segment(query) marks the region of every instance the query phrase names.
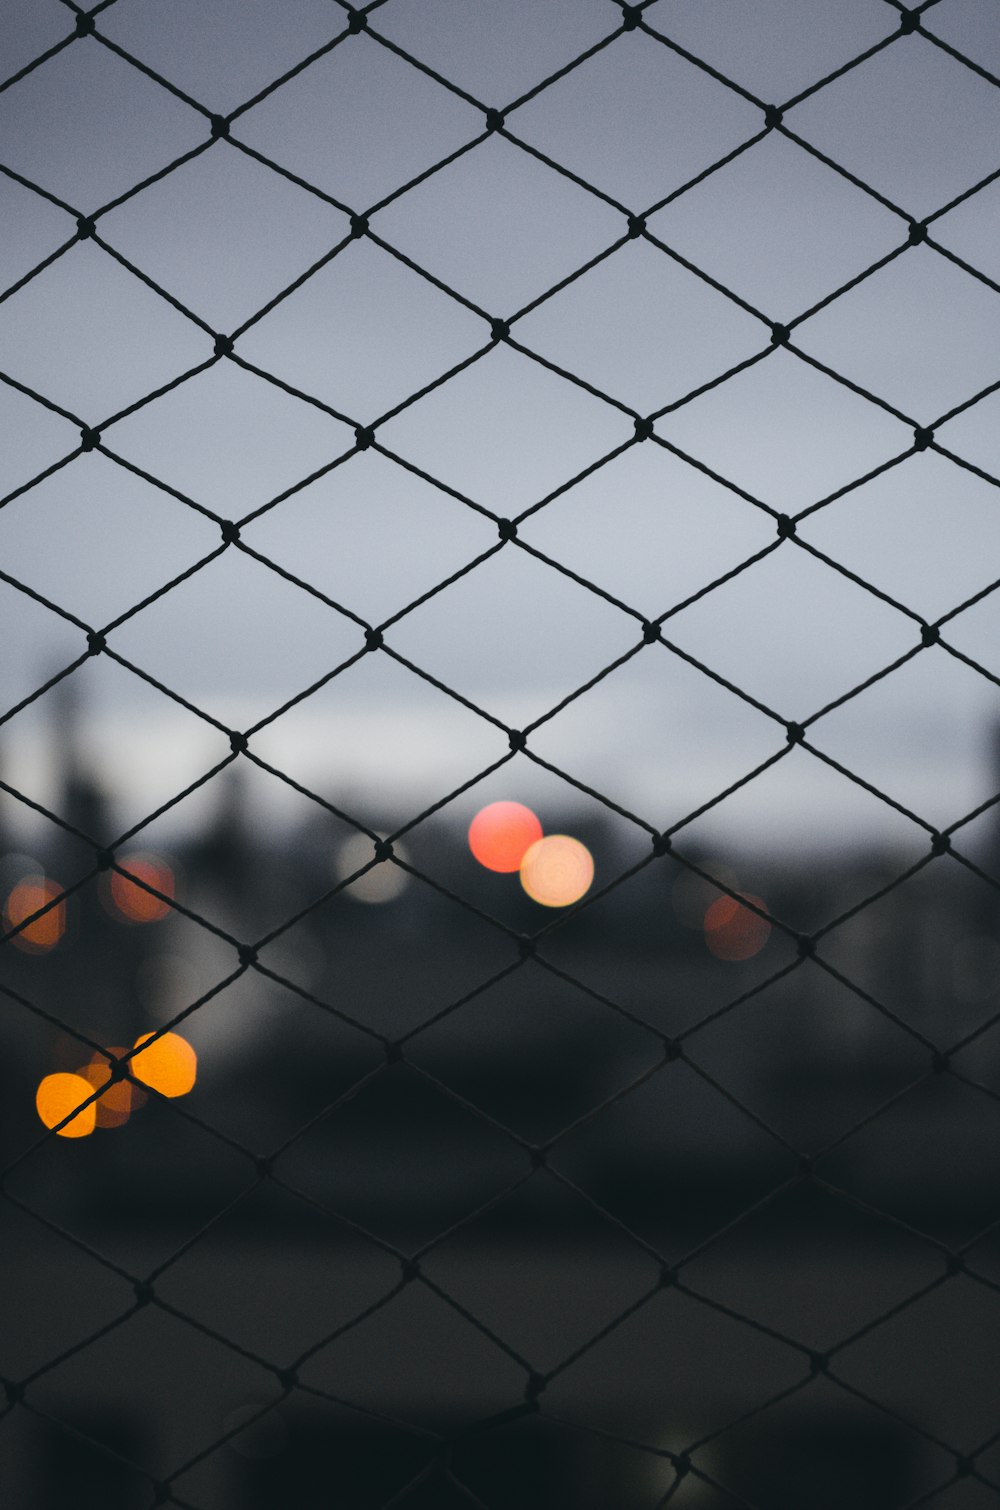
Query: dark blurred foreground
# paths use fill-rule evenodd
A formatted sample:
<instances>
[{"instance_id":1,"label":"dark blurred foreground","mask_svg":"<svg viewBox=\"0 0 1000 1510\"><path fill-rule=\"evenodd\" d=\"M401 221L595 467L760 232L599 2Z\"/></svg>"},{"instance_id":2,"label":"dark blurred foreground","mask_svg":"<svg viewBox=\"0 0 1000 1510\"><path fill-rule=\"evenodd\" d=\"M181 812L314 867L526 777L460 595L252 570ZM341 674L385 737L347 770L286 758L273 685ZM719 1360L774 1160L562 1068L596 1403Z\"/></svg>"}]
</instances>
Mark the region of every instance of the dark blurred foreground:
<instances>
[{"instance_id":1,"label":"dark blurred foreground","mask_svg":"<svg viewBox=\"0 0 1000 1510\"><path fill-rule=\"evenodd\" d=\"M207 1510L305 1510L375 1506L608 1507L757 1505L767 1510L879 1510L931 1498L965 1510L998 1502L997 1288L1000 1283L1000 1050L990 1029L1000 1001L995 891L945 855L819 940L813 957L776 926L749 958L717 957L699 924L719 889L667 855L527 947L522 940L558 921L504 878L477 868L455 823L431 820L396 845L396 853L281 931L284 923L362 867L351 828L323 815L307 830L265 833L235 786L201 835L160 849L180 905L219 933L178 912L144 923L116 914L103 874L71 897L54 947L4 947L3 1165L9 1167L0 1262L5 1315L0 1363L11 1405L0 1429L0 1478L8 1503L38 1510L131 1510L172 1500ZM47 1136L33 1109L37 1082L90 1056L76 1037L121 1047L174 1020L199 1053L198 1084L183 1100L152 1098L124 1124L77 1139ZM690 864L758 898L794 932L817 933L907 868L898 856L873 853L849 865L797 854L736 862L688 848ZM592 848L599 891L647 850L582 813L558 819ZM97 789L71 762L61 814L103 843L110 832ZM93 866L88 847L57 834L28 857L68 887ZM996 846L986 831L975 860L994 875ZM257 965L241 962L231 940L260 943ZM7 854L7 891L27 861Z\"/></svg>"}]
</instances>

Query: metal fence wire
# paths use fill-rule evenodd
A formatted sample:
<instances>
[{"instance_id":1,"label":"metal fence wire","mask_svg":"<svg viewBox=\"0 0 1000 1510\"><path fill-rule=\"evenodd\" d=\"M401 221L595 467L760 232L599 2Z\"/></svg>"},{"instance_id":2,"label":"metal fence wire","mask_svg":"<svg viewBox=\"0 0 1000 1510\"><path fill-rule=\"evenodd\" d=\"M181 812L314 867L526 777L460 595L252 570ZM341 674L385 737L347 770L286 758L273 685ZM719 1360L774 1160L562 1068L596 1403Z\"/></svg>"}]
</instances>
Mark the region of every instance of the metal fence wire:
<instances>
[{"instance_id":1,"label":"metal fence wire","mask_svg":"<svg viewBox=\"0 0 1000 1510\"><path fill-rule=\"evenodd\" d=\"M815 524L933 456L952 478L1000 488L958 422L1000 390L998 377L941 414L911 413L806 348L812 323L883 273L883 289L921 257L988 301L1000 284L945 243L942 218L990 196L1000 165L928 214L911 210L796 127L807 109L844 81L944 59L957 114L966 89L1000 113L1000 78L949 40L949 12L995 28L995 16L957 0L869 0L871 42L854 56L829 58L793 97L771 103L685 44L687 9L666 0L584 7L594 37L508 102L479 98L392 31L403 0L329 1L325 38L224 114L116 39L115 25L139 0L58 1L45 14L54 36L0 85L0 105L61 72L60 91L99 54L116 83L102 107L114 121L137 77L199 132L195 144L101 205L57 193L58 178L25 171L16 135L0 146L3 181L61 227L55 246L0 294L3 390L53 423L44 465L4 492L0 528L62 473L75 478L95 457L216 537L209 549L108 622L84 622L3 557L0 581L35 615L56 617L78 645L70 659L4 711L6 740L98 662L201 725L219 749L209 767L116 835L68 789L46 800L5 778L6 812L64 855L62 875L4 918L6 1302L1 1461L9 1505L401 1505L988 1506L1000 1491L995 1345L998 1310L994 969L961 1024L927 976L949 908L993 930L999 877L983 844L999 794L944 827L836 755L827 720L865 694L877 700L922 657L993 692L1000 680L954 633L1000 586L988 558L977 591L931 619L819 544ZM822 165L847 200L892 218L889 249L781 323L672 244L672 214L774 140L795 161ZM179 292L116 246L113 212L149 197L205 157L277 176L293 223L319 206L340 216L337 239L233 329L218 331ZM383 413L337 407L248 357L251 334L359 242L390 258L415 302L430 290L470 320L468 349ZM353 638L350 650L248 726L237 728L123 651L125 629L162 604L168 642L189 585L240 554ZM271 727L375 660L452 705L492 742L488 759L383 830L368 798L317 791L263 754ZM732 709L768 732L768 754L670 823L543 752L548 729L587 710L639 660L683 667ZM572 634L587 640L586 603L627 631L624 650L520 728L400 648L408 619L437 600L449 636L494 633L448 607L491 561L520 554L545 582L569 584L585 603ZM769 704L673 637L697 604L727 620L725 590L742 577L765 601L774 557L803 559L891 617L905 647L809 716ZM499 140L557 195L596 205L618 229L517 309L484 307L441 271L434 244L462 247L462 225L436 224L424 258L397 246L392 213L457 163L471 174ZM343 87L378 54L431 97L467 106L475 129L372 203L349 204L253 144L254 116L331 58ZM275 558L283 511L320 478L351 477L366 453L448 505L431 548L472 526L479 548L381 620L357 612ZM527 317L559 308L586 348L587 322L569 302L599 270L619 291L636 244L758 332L747 355L690 375L676 398L649 413L535 348ZM208 1023L249 985L279 1002L262 1078L184 1098L140 1074L139 1047L109 1047L79 1004L136 964L136 937L90 907L116 883L211 958L213 975L159 1017L149 1045ZM573 501L593 478L615 479L640 447L718 489L764 533L736 565L721 546L698 588L653 616L575 567ZM115 413L75 412L31 378L2 320L27 299L85 301L71 280L82 246L187 322L198 357ZM672 90L704 91L718 115L698 170L653 204L629 203L533 142L528 108L627 47ZM219 369L331 428L324 461L249 512L221 510L132 459L116 438L135 415L184 452L170 397ZM432 407L460 378L511 355L559 391L586 395L614 438L521 510L491 508L449 481L447 409ZM889 429L881 452L841 434L846 481L792 509L686 449L676 419L730 385L757 383L777 361ZM282 915L260 930L240 902L276 854L190 841L186 868L216 875L215 892L186 890L129 858L197 793L252 767L363 846L350 867L324 879L293 855L273 876ZM809 761L920 841L904 864L864 871L877 842L852 833L839 876L789 861L764 902L690 835L739 795L778 812L788 763ZM570 906L508 912L468 857L449 860L429 839L485 796L517 797L526 770L592 826L597 880ZM803 1043L820 1015L868 1025L837 1089L827 1136L798 1135L758 1078L790 1043L790 1095L812 1104L827 1094ZM666 919L670 896L690 894L771 941L761 960L718 964ZM339 907L351 891L386 875L437 910L441 932L394 932L389 909ZM33 1112L38 1081L94 1055L110 1076L44 1128ZM59 1137L124 1083L153 1104L113 1139ZM421 967L438 985L399 1032L366 1010L357 981L416 998ZM281 1135L255 1140L252 1098L280 1100L320 1073ZM562 994L577 1004L547 1046L524 1047L522 1013ZM341 1200L296 1159L334 1127L345 1130L317 1160L361 1172ZM299 939L330 927L332 966L307 985L287 962ZM528 72L540 7L509 12L508 50ZM764 10L735 4L710 23L757 47ZM748 206L723 188L717 235L740 249ZM521 248L515 205L508 257L539 284L545 235ZM556 420L528 460L547 476L562 464ZM425 21L440 36L486 10L469 1ZM610 121L581 107L572 130L598 144ZM297 476L296 430L267 436ZM670 153L635 120L633 154ZM580 36L565 6L551 11L552 36ZM443 1167L475 1198L438 1199ZM56 333L39 356L55 379L64 356ZM692 947L725 978L702 991ZM811 885L822 909L804 926L798 902ZM724 141L732 101L753 121ZM855 631L847 619L827 649L834 662ZM300 10L271 7L287 41ZM134 330L125 366L158 337ZM88 954L88 931L104 928L106 955ZM425 449L392 437L402 415ZM380 573L376 541L356 577ZM198 1050L208 1089L215 1040ZM493 1066L450 1073L466 1053ZM888 339L876 313L871 350ZM186 25L164 5L157 24ZM244 1120L221 1115L228 1093ZM277 230L260 209L261 242Z\"/></svg>"}]
</instances>

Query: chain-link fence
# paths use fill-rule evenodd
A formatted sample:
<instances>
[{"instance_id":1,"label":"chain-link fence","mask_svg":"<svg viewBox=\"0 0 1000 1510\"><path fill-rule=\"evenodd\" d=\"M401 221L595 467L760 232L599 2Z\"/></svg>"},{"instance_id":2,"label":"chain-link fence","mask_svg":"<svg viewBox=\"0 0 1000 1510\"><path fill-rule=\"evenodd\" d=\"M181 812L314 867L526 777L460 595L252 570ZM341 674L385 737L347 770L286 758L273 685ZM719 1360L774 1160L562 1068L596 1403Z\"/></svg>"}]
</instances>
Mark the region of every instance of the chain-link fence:
<instances>
[{"instance_id":1,"label":"chain-link fence","mask_svg":"<svg viewBox=\"0 0 1000 1510\"><path fill-rule=\"evenodd\" d=\"M865 0L841 7L685 3L286 0L252 5L54 1L8 8L0 161L6 197L0 328L5 440L0 559L7 650L3 732L5 1330L0 1470L11 1505L346 1506L987 1506L1000 1491L996 1338L1000 947L997 941L995 540L1000 32L988 0Z\"/></svg>"}]
</instances>

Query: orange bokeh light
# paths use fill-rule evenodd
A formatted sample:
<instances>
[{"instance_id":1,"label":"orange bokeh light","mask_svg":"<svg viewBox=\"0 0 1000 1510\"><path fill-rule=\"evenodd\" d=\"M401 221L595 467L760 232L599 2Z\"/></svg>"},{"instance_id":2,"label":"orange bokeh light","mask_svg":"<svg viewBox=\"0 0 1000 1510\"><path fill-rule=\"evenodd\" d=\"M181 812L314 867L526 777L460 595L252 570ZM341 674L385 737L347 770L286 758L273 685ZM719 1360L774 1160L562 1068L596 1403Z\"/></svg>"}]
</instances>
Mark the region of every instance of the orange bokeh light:
<instances>
[{"instance_id":1,"label":"orange bokeh light","mask_svg":"<svg viewBox=\"0 0 1000 1510\"><path fill-rule=\"evenodd\" d=\"M543 837L542 825L534 812L522 804L511 801L497 801L483 808L473 819L469 829L468 842L474 858L485 867L496 872L508 873L518 871L528 848Z\"/></svg>"},{"instance_id":2,"label":"orange bokeh light","mask_svg":"<svg viewBox=\"0 0 1000 1510\"><path fill-rule=\"evenodd\" d=\"M732 891L738 891L738 878L735 872L723 864L713 861L703 861L700 866L701 874L693 870L684 870L674 881L671 893L674 914L682 927L697 932L703 931L705 911L719 895L719 886L723 886Z\"/></svg>"},{"instance_id":3,"label":"orange bokeh light","mask_svg":"<svg viewBox=\"0 0 1000 1510\"><path fill-rule=\"evenodd\" d=\"M197 1057L195 1051L187 1041L177 1033L166 1032L144 1049L140 1047L155 1036L151 1033L143 1034L136 1040L135 1047L141 1050L130 1060L134 1076L164 1096L173 1098L187 1094L194 1086L197 1073Z\"/></svg>"},{"instance_id":4,"label":"orange bokeh light","mask_svg":"<svg viewBox=\"0 0 1000 1510\"><path fill-rule=\"evenodd\" d=\"M733 897L723 895L715 900L705 912L703 927L706 945L717 958L727 961L742 961L753 957L762 950L771 933L771 925L767 920L743 905ZM743 892L744 900L766 911L765 904L760 898Z\"/></svg>"},{"instance_id":5,"label":"orange bokeh light","mask_svg":"<svg viewBox=\"0 0 1000 1510\"><path fill-rule=\"evenodd\" d=\"M110 1083L111 1073L109 1061L104 1055L95 1054L90 1062L78 1071L79 1075L87 1080L94 1090L106 1085L107 1089L95 1105L97 1127L104 1128L121 1126L127 1122L132 1112L144 1103L147 1098L144 1093L127 1080ZM112 1047L107 1052L118 1059L127 1052L123 1047Z\"/></svg>"},{"instance_id":6,"label":"orange bokeh light","mask_svg":"<svg viewBox=\"0 0 1000 1510\"><path fill-rule=\"evenodd\" d=\"M579 841L567 835L557 834L541 838L531 845L525 854L520 868L522 885L529 896L540 905L551 907L567 907L583 897L591 885L594 875L594 862L589 850Z\"/></svg>"},{"instance_id":7,"label":"orange bokeh light","mask_svg":"<svg viewBox=\"0 0 1000 1510\"><path fill-rule=\"evenodd\" d=\"M40 1083L36 1095L36 1109L43 1124L50 1129L55 1127L93 1094L94 1087L82 1074L60 1073L45 1076ZM57 1136L71 1138L83 1137L92 1133L96 1124L96 1103L91 1102L64 1126L58 1129Z\"/></svg>"},{"instance_id":8,"label":"orange bokeh light","mask_svg":"<svg viewBox=\"0 0 1000 1510\"><path fill-rule=\"evenodd\" d=\"M10 892L4 908L4 922L7 929L15 927L61 894L62 889L56 882L42 876L32 876L21 880ZM64 902L60 902L10 940L18 947L33 953L48 951L56 945L64 934L66 925L66 910Z\"/></svg>"},{"instance_id":9,"label":"orange bokeh light","mask_svg":"<svg viewBox=\"0 0 1000 1510\"><path fill-rule=\"evenodd\" d=\"M110 876L110 896L116 912L128 922L141 924L159 921L171 911L168 902L145 890L126 875L113 871ZM121 866L140 881L154 888L165 897L173 899L174 894L174 877L170 866L163 860L151 855L135 855L123 860Z\"/></svg>"}]
</instances>

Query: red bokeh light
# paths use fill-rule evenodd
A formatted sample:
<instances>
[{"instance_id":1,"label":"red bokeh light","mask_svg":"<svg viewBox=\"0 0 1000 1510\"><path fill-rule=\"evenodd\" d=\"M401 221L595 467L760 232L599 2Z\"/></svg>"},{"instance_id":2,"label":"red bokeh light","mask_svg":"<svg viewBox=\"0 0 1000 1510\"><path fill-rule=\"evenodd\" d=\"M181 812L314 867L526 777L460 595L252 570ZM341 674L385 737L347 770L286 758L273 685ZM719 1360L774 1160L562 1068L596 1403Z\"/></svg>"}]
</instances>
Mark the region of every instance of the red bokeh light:
<instances>
[{"instance_id":1,"label":"red bokeh light","mask_svg":"<svg viewBox=\"0 0 1000 1510\"><path fill-rule=\"evenodd\" d=\"M705 913L703 926L706 946L717 958L727 961L742 961L753 957L762 950L771 933L771 923L751 910L734 897L723 895L711 904ZM766 912L766 904L758 897L743 892L743 900Z\"/></svg>"},{"instance_id":2,"label":"red bokeh light","mask_svg":"<svg viewBox=\"0 0 1000 1510\"><path fill-rule=\"evenodd\" d=\"M543 830L538 818L527 806L511 801L497 801L483 808L473 819L469 829L468 840L473 857L485 867L496 872L509 873L518 871L525 853L533 843L542 838Z\"/></svg>"}]
</instances>

